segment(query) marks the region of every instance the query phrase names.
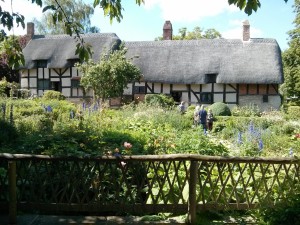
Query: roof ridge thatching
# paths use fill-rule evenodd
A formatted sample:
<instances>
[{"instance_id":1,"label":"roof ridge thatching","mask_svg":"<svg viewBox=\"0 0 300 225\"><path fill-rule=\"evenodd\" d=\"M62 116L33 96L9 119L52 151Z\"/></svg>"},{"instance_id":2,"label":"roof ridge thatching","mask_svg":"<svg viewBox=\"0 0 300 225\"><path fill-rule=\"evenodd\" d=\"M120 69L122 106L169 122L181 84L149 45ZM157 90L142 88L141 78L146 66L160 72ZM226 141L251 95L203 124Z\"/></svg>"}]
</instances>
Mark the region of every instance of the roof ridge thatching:
<instances>
[{"instance_id":1,"label":"roof ridge thatching","mask_svg":"<svg viewBox=\"0 0 300 225\"><path fill-rule=\"evenodd\" d=\"M57 35L35 35L34 34L33 39L41 39L39 38L48 39L67 39L74 38L77 36L73 34L74 35L63 34L59 34ZM86 34L82 34L80 35L83 39L88 37L93 38L108 38L106 37L113 38L118 38L118 36L114 33L88 33Z\"/></svg>"}]
</instances>

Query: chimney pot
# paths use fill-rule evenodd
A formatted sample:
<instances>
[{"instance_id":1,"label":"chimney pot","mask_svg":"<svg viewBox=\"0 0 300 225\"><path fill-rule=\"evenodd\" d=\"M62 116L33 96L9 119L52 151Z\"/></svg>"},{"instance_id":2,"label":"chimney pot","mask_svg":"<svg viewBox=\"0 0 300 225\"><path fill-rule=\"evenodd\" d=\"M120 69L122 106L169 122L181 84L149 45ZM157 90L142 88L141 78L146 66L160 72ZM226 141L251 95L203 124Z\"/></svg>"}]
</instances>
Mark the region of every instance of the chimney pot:
<instances>
[{"instance_id":1,"label":"chimney pot","mask_svg":"<svg viewBox=\"0 0 300 225\"><path fill-rule=\"evenodd\" d=\"M243 41L249 41L250 39L250 25L248 20L244 20L242 24L243 24Z\"/></svg>"},{"instance_id":2,"label":"chimney pot","mask_svg":"<svg viewBox=\"0 0 300 225\"><path fill-rule=\"evenodd\" d=\"M26 34L27 38L28 41L32 39L35 33L34 28L34 23L32 22L28 22L27 25L27 36Z\"/></svg>"},{"instance_id":3,"label":"chimney pot","mask_svg":"<svg viewBox=\"0 0 300 225\"><path fill-rule=\"evenodd\" d=\"M163 40L172 40L172 31L173 31L171 22L168 20L166 21L165 22L163 28Z\"/></svg>"}]
</instances>

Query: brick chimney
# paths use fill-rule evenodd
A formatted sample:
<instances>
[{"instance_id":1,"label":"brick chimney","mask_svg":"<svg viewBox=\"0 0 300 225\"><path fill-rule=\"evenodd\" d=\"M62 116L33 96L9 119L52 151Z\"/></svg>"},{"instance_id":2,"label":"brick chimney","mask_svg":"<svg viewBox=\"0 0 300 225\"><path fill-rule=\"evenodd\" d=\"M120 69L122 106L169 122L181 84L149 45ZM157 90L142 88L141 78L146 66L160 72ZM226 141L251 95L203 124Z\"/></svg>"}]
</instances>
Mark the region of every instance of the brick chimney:
<instances>
[{"instance_id":1,"label":"brick chimney","mask_svg":"<svg viewBox=\"0 0 300 225\"><path fill-rule=\"evenodd\" d=\"M243 41L249 41L250 39L250 25L248 20L244 20L242 24L243 24Z\"/></svg>"},{"instance_id":2,"label":"brick chimney","mask_svg":"<svg viewBox=\"0 0 300 225\"><path fill-rule=\"evenodd\" d=\"M32 22L28 22L27 25L27 31L26 38L27 44L33 37L35 32L34 29L34 23Z\"/></svg>"},{"instance_id":3,"label":"brick chimney","mask_svg":"<svg viewBox=\"0 0 300 225\"><path fill-rule=\"evenodd\" d=\"M173 31L171 22L169 21L165 21L163 28L163 40L172 40L172 31Z\"/></svg>"}]
</instances>

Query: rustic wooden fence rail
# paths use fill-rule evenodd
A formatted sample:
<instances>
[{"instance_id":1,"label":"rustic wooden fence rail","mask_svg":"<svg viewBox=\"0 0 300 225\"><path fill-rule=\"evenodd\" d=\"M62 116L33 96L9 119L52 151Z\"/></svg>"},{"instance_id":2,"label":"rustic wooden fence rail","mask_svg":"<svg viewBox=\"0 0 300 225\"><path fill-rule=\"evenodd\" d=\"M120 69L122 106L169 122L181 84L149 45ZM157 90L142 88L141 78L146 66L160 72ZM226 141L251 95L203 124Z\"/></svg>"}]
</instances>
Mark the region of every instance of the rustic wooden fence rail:
<instances>
[{"instance_id":1,"label":"rustic wooden fence rail","mask_svg":"<svg viewBox=\"0 0 300 225\"><path fill-rule=\"evenodd\" d=\"M261 203L273 203L274 198L284 198L286 194L294 189L300 180L300 174L299 170L300 160L293 158L276 158L224 157L193 155L163 155L127 156L121 157L105 156L97 158L57 157L38 155L0 154L0 210L8 210L9 219L12 224L16 222L17 209L23 211L53 213L87 212L97 214L101 213L110 214L119 213L146 214L162 212L188 213L189 224L195 224L197 211L212 209L221 210L232 209L237 210L255 208Z\"/></svg>"}]
</instances>

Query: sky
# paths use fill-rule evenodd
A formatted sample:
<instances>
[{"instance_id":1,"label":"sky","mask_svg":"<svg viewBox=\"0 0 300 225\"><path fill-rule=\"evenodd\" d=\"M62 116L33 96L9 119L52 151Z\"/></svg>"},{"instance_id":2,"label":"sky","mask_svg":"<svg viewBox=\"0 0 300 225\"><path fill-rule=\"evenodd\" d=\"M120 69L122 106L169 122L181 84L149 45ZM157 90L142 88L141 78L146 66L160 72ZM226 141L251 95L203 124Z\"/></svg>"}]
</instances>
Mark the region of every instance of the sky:
<instances>
[{"instance_id":1,"label":"sky","mask_svg":"<svg viewBox=\"0 0 300 225\"><path fill-rule=\"evenodd\" d=\"M288 37L287 32L294 28L293 22L295 18L295 14L293 8L294 0L288 0L288 4L281 0L261 0L261 8L254 12L249 16L235 6L228 6L228 0L145 0L145 3L140 6L136 5L135 0L122 0L122 5L124 9L122 22L118 23L115 19L111 24L108 18L104 17L103 11L100 7L96 7L94 15L92 17L92 26L97 26L101 33L116 33L121 40L126 41L152 41L157 37L162 36L163 25L166 20L170 20L173 27L173 34L177 35L180 28L186 27L188 31L192 31L197 26L205 30L213 28L220 32L223 38L236 38L240 39L242 36L242 22L247 19L250 24L250 36L253 38L273 38L277 40L282 51L288 48ZM19 12L25 16L25 23L31 22L34 17L38 19L42 17L42 9L31 2L31 0L12 0L12 7L14 12ZM5 2L0 1L1 7L6 10L11 11L11 0L4 0ZM20 27L13 30L14 34L18 35L22 35L26 33L26 27L24 31ZM87 3L92 3L94 0L82 0ZM7 33L12 35L12 32Z\"/></svg>"}]
</instances>

